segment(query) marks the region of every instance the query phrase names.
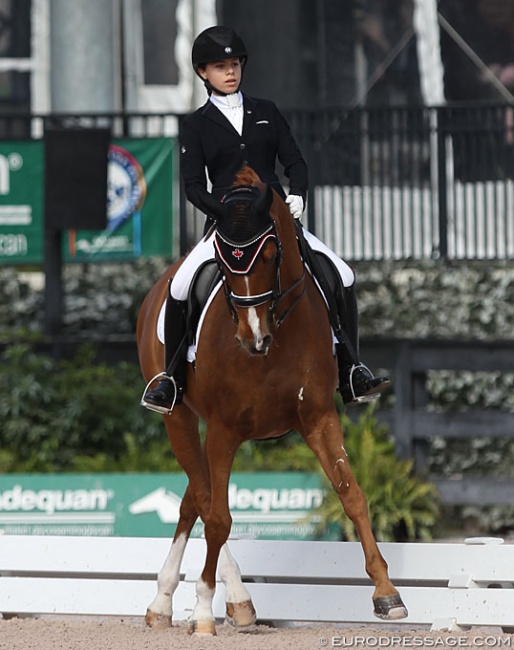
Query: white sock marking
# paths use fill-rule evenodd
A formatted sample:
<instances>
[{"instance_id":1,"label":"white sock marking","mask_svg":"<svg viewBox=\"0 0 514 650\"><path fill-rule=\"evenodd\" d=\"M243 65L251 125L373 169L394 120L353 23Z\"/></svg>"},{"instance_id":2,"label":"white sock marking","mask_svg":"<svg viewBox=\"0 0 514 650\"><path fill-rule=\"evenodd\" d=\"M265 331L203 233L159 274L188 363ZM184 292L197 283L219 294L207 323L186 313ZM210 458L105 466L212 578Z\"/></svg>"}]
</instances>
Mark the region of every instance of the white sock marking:
<instances>
[{"instance_id":1,"label":"white sock marking","mask_svg":"<svg viewBox=\"0 0 514 650\"><path fill-rule=\"evenodd\" d=\"M250 595L243 583L241 577L241 573L238 565L229 551L227 544L224 544L221 550L219 559L218 570L219 576L225 586L226 593L225 598L227 603L238 603L245 602L251 599Z\"/></svg>"},{"instance_id":2,"label":"white sock marking","mask_svg":"<svg viewBox=\"0 0 514 650\"><path fill-rule=\"evenodd\" d=\"M186 546L187 542L187 538L185 534L181 534L172 544L167 557L158 575L158 592L154 600L149 606L149 610L157 614L164 616L172 616L172 596L178 585L180 580L180 567Z\"/></svg>"}]
</instances>

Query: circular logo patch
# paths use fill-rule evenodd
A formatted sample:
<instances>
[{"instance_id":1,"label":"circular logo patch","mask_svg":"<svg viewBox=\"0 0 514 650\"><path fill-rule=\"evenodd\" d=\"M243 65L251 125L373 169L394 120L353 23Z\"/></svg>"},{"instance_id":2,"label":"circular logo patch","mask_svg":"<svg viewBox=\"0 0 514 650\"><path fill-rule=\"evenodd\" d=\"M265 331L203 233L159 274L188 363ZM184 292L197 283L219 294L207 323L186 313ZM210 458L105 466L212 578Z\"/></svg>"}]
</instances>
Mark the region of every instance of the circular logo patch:
<instances>
[{"instance_id":1,"label":"circular logo patch","mask_svg":"<svg viewBox=\"0 0 514 650\"><path fill-rule=\"evenodd\" d=\"M134 156L125 149L117 145L111 144L109 148L108 161L108 181L107 202L108 230L113 231L125 222L132 215L141 210L146 196L147 187L142 168Z\"/></svg>"}]
</instances>

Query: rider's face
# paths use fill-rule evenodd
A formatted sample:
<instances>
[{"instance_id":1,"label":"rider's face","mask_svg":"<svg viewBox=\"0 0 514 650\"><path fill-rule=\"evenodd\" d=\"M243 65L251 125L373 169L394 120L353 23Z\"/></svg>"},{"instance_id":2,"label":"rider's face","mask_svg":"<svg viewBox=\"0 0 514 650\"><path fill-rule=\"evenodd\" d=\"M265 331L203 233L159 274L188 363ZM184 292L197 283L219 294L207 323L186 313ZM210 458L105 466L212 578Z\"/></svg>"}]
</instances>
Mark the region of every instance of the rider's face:
<instances>
[{"instance_id":1,"label":"rider's face","mask_svg":"<svg viewBox=\"0 0 514 650\"><path fill-rule=\"evenodd\" d=\"M206 64L205 68L199 68L199 72L203 79L209 82L212 87L224 93L229 94L237 92L240 84L242 72L240 58L230 58ZM216 94L216 91L212 91Z\"/></svg>"}]
</instances>

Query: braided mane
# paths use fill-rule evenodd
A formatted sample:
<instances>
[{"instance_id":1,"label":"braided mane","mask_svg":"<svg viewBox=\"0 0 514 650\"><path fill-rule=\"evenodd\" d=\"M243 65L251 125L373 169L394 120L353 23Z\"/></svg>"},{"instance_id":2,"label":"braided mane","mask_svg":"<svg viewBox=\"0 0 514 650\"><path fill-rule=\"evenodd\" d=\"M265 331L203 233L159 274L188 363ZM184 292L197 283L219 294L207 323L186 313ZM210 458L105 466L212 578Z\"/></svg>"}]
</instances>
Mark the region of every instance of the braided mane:
<instances>
[{"instance_id":1,"label":"braided mane","mask_svg":"<svg viewBox=\"0 0 514 650\"><path fill-rule=\"evenodd\" d=\"M236 176L233 186L243 185L247 185L258 186L262 182L260 178L256 172L248 166L244 165L239 171Z\"/></svg>"}]
</instances>

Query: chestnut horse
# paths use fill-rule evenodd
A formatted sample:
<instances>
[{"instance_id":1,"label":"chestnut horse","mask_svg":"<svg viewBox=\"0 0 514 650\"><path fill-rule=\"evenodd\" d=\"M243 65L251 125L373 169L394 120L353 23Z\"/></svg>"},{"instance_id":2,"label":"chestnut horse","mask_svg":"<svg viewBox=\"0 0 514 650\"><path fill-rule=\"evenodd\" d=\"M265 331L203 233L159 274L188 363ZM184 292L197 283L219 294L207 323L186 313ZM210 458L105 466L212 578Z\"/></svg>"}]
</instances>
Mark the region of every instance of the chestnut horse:
<instances>
[{"instance_id":1,"label":"chestnut horse","mask_svg":"<svg viewBox=\"0 0 514 650\"><path fill-rule=\"evenodd\" d=\"M334 404L337 375L332 334L325 302L310 274L306 272L299 250L294 221L284 201L248 167L243 168L216 215L215 253L223 274L223 287L211 302L203 321L196 347L196 364L188 368L187 387L182 402L164 417L167 434L178 461L190 480L181 504L180 517L170 551L158 577L158 594L147 609L146 622L152 626L172 625L172 595L178 584L181 559L190 533L199 515L204 523L207 548L205 564L196 588L197 600L190 622L191 633L216 634L212 607L217 569L226 588L227 619L235 626L244 628L257 620L250 596L241 579L239 569L225 545L232 525L227 493L233 458L243 441L272 438L297 429L318 459L358 533L364 553L366 570L374 584L374 613L381 619L399 619L408 613L389 577L386 563L379 550L370 525L365 497L355 480L345 448L340 418ZM179 262L160 278L144 301L138 318L137 336L141 370L147 382L163 369L164 351L155 331L159 313L167 294L168 281L178 267ZM206 421L206 437L202 445L198 430L199 417Z\"/></svg>"}]
</instances>

